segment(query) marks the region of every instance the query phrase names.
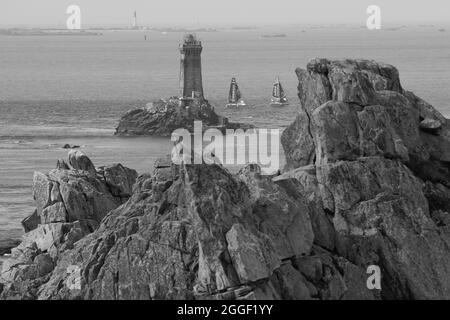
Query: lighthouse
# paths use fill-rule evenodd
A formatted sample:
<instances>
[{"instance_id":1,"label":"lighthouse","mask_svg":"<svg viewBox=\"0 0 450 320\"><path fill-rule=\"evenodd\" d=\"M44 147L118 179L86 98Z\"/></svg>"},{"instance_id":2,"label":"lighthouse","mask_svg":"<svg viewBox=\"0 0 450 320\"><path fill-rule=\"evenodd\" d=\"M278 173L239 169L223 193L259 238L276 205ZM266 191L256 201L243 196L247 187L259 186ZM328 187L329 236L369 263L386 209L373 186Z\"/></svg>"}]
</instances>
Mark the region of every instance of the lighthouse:
<instances>
[{"instance_id":1,"label":"lighthouse","mask_svg":"<svg viewBox=\"0 0 450 320\"><path fill-rule=\"evenodd\" d=\"M183 42L180 46L180 95L183 100L203 100L202 72L201 69L201 58L202 46L201 41L198 40L194 34L189 34L184 37Z\"/></svg>"}]
</instances>

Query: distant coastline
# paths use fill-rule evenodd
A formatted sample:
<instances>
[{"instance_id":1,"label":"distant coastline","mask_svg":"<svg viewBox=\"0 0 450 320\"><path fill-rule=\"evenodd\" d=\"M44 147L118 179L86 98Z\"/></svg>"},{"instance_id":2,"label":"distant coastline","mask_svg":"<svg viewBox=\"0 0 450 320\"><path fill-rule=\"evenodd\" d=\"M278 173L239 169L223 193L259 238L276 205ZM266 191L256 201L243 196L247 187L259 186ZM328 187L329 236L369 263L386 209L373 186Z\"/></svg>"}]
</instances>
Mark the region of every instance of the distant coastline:
<instances>
[{"instance_id":1,"label":"distant coastline","mask_svg":"<svg viewBox=\"0 0 450 320\"><path fill-rule=\"evenodd\" d=\"M18 28L13 28L11 29L0 29L0 35L23 36L62 36L60 35L69 36L99 36L103 34L99 32L81 30L56 29L42 29L32 28L28 29L26 28L22 29Z\"/></svg>"}]
</instances>

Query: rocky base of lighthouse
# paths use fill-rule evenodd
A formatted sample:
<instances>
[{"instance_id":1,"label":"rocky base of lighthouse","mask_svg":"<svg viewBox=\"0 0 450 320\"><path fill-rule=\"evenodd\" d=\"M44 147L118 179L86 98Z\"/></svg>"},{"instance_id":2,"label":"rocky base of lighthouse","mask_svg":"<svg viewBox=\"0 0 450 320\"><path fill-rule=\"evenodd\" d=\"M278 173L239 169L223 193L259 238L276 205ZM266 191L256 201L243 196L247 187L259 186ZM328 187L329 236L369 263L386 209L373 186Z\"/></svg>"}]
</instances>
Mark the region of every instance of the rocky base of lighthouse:
<instances>
[{"instance_id":1,"label":"rocky base of lighthouse","mask_svg":"<svg viewBox=\"0 0 450 320\"><path fill-rule=\"evenodd\" d=\"M145 107L131 110L123 115L116 130L115 135L126 136L148 135L165 136L170 136L175 129L184 128L192 132L195 121L202 121L204 128L212 127L216 127L220 129L227 129L250 128L250 125L234 123L230 123L226 117L222 117L215 113L214 109L207 100L183 100L177 97L173 97L167 100L161 100L149 103Z\"/></svg>"}]
</instances>

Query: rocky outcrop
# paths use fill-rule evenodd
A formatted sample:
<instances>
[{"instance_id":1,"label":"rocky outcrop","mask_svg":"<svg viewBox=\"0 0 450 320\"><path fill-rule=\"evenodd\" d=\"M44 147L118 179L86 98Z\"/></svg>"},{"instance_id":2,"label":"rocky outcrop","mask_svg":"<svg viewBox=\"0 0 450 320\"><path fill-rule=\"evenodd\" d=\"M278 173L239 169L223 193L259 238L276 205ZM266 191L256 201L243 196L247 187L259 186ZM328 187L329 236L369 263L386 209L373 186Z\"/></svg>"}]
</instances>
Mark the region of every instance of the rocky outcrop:
<instances>
[{"instance_id":1,"label":"rocky outcrop","mask_svg":"<svg viewBox=\"0 0 450 320\"><path fill-rule=\"evenodd\" d=\"M154 173L143 175L137 179L132 196L125 204L113 210L104 217L98 229L73 244L73 248L59 252L55 265L51 265L46 257L41 257L42 263L28 272L25 277L34 279L33 283L17 280L3 294L4 298L14 297L13 292L21 292L22 296L43 299L291 299L336 299L379 298L365 287L365 270L344 258L335 256L332 252L316 245L313 225L314 209L303 195L291 186L273 183L271 177L261 176L259 165L249 165L234 176L219 165L173 165L163 160L156 162ZM80 289L74 289L67 285L71 280L71 271L74 266L80 270ZM44 251L48 244L40 234L33 243ZM46 235L64 230L66 224L62 223ZM20 291L24 283L28 284L26 292ZM4 272L3 277L10 275Z\"/></svg>"},{"instance_id":2,"label":"rocky outcrop","mask_svg":"<svg viewBox=\"0 0 450 320\"><path fill-rule=\"evenodd\" d=\"M287 170L275 176L263 176L259 166L250 163L234 175L218 164L176 165L166 158L156 161L154 171L140 176L134 184L126 168L120 167L95 169L81 154L72 153L68 163L59 160L57 171L35 176L34 195L41 224L26 235L20 246L12 250L13 259L5 263L2 275L3 298L67 299L450 299L450 189L447 121L431 106L401 87L398 72L394 67L367 61L332 61L317 59L308 64L307 70L297 70L302 106L297 119L283 134L283 143L287 157ZM371 267L379 267L381 279L381 290L368 286ZM440 122L439 130L424 129L425 118ZM76 161L78 170L74 170L72 161Z\"/></svg>"},{"instance_id":3,"label":"rocky outcrop","mask_svg":"<svg viewBox=\"0 0 450 320\"><path fill-rule=\"evenodd\" d=\"M176 129L183 128L193 132L194 125L194 121L202 121L205 130L209 127L213 127L221 129L228 129L249 128L252 126L233 123L229 122L227 118L220 116L216 114L213 107L205 100L196 100L190 101L189 105L184 106L182 101L178 97L174 97L167 100L162 100L153 102L148 104L143 108L134 109L129 111L123 115L116 130L115 134L123 136L149 135L162 136L170 136Z\"/></svg>"},{"instance_id":4,"label":"rocky outcrop","mask_svg":"<svg viewBox=\"0 0 450 320\"><path fill-rule=\"evenodd\" d=\"M448 121L429 104L402 88L398 72L394 67L373 62L356 60L334 61L323 59L313 59L307 66L307 70L297 69L301 105L297 119L283 134L282 141L287 160L286 172L275 179L279 184L296 186L299 193L309 195L310 204L323 210L316 210L316 222L313 226L316 239L325 247L333 245L338 255L359 266L378 265L383 272L381 297L385 299L450 299L450 248L449 209L450 192L449 159L450 145Z\"/></svg>"},{"instance_id":5,"label":"rocky outcrop","mask_svg":"<svg viewBox=\"0 0 450 320\"><path fill-rule=\"evenodd\" d=\"M366 60L354 60L332 61L325 59L313 59L308 64L306 70L300 69L296 70L299 81L299 96L301 105L297 119L283 132L282 141L286 155L287 164L286 170L310 164L318 164L367 156L380 156L399 159L418 175L426 179L434 179L443 172L448 175L448 169L441 163L450 161L449 126L446 119L430 105L410 92L404 90L400 84L399 73L395 67Z\"/></svg>"},{"instance_id":6,"label":"rocky outcrop","mask_svg":"<svg viewBox=\"0 0 450 320\"><path fill-rule=\"evenodd\" d=\"M132 187L137 177L136 171L126 168L119 164L96 169L89 158L79 151L69 151L68 164L63 160L58 160L58 168L46 174L38 172L34 174L33 189L33 196L37 209L32 215L22 222L26 233L18 247L12 249L11 258L3 263L1 279L7 292L10 297L35 298L36 294L35 289L53 269L62 253L67 250L73 248L74 243L95 230L104 216L110 211L124 203L130 196Z\"/></svg>"}]
</instances>

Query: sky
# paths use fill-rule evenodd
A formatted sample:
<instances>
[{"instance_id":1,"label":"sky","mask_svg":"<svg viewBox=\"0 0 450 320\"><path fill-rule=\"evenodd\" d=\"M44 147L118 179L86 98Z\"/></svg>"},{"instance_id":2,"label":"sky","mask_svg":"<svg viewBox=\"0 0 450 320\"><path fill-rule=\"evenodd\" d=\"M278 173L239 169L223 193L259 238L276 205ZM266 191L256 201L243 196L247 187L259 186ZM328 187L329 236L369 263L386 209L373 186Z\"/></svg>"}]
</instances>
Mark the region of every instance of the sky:
<instances>
[{"instance_id":1,"label":"sky","mask_svg":"<svg viewBox=\"0 0 450 320\"><path fill-rule=\"evenodd\" d=\"M110 25L130 26L134 9L138 14L138 21L140 25L172 25L176 26L189 25L205 26L210 25L269 25L292 24L354 24L365 25L368 16L366 10L369 5L378 5L381 9L383 24L426 24L431 23L450 24L450 0L312 0L308 1L300 0L0 0L0 26L63 26L68 17L66 10L69 5L77 5L81 8L82 22L83 26Z\"/></svg>"}]
</instances>

